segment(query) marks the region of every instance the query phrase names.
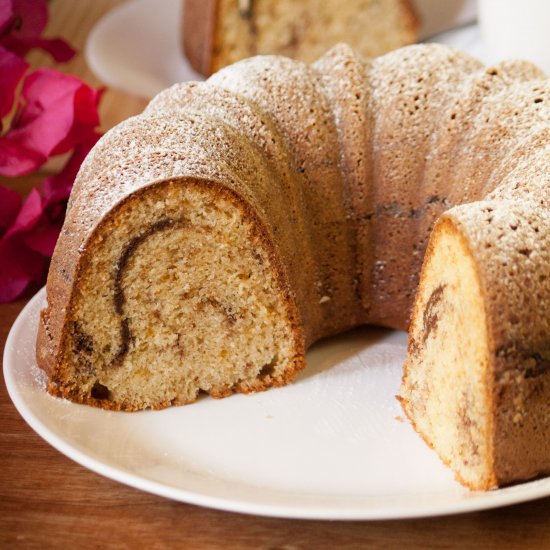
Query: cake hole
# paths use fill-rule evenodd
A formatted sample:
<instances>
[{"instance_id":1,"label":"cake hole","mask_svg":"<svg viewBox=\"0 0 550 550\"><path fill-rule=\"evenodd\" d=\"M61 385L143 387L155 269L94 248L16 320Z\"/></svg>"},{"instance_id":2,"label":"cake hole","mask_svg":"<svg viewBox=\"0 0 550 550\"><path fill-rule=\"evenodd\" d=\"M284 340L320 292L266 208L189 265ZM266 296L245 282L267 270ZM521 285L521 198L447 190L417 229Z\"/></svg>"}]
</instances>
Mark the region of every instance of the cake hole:
<instances>
[{"instance_id":1,"label":"cake hole","mask_svg":"<svg viewBox=\"0 0 550 550\"><path fill-rule=\"evenodd\" d=\"M274 366L270 364L266 365L264 365L261 369L259 374L259 378L264 378L273 374L274 370Z\"/></svg>"},{"instance_id":2,"label":"cake hole","mask_svg":"<svg viewBox=\"0 0 550 550\"><path fill-rule=\"evenodd\" d=\"M96 381L93 387L90 394L92 398L100 400L110 400L110 391L108 387Z\"/></svg>"},{"instance_id":3,"label":"cake hole","mask_svg":"<svg viewBox=\"0 0 550 550\"><path fill-rule=\"evenodd\" d=\"M277 356L274 356L271 361L263 366L260 371L258 375L258 378L262 379L268 377L268 376L272 376L275 370L275 366L278 360Z\"/></svg>"},{"instance_id":4,"label":"cake hole","mask_svg":"<svg viewBox=\"0 0 550 550\"><path fill-rule=\"evenodd\" d=\"M542 98L536 98L534 101L535 105L536 103L540 103L544 101L543 100Z\"/></svg>"},{"instance_id":5,"label":"cake hole","mask_svg":"<svg viewBox=\"0 0 550 550\"><path fill-rule=\"evenodd\" d=\"M199 389L196 396L197 400L202 399L209 397L209 393L208 390L201 388L199 388Z\"/></svg>"}]
</instances>

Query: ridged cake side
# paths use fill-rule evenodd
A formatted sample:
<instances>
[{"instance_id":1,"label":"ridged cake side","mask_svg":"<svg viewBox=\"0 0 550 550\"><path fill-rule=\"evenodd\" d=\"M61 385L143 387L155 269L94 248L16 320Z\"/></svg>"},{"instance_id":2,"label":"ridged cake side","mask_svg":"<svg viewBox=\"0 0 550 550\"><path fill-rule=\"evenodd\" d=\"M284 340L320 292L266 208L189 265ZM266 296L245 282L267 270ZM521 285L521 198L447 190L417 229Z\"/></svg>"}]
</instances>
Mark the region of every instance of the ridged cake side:
<instances>
[{"instance_id":1,"label":"ridged cake side","mask_svg":"<svg viewBox=\"0 0 550 550\"><path fill-rule=\"evenodd\" d=\"M459 178L470 197L477 195L480 180L483 192L490 190L484 200L455 207L441 217L431 235L409 333L409 348L401 392L403 407L416 429L453 469L459 480L473 488L487 489L550 472L550 458L547 444L550 428L550 223L550 116L548 81L536 79L541 75L527 64L514 63L486 70L492 81L506 79L507 72L528 81L499 89L484 98L470 119L466 136L476 153L467 164L463 148L455 154L463 166Z\"/></svg>"}]
</instances>

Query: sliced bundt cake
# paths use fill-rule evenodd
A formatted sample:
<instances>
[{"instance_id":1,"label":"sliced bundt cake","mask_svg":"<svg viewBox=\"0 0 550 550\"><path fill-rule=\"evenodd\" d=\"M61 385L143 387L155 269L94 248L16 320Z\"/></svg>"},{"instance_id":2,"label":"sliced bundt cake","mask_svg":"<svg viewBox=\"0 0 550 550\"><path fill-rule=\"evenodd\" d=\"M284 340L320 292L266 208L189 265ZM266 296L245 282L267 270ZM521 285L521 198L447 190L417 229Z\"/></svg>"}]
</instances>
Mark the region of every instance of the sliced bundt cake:
<instances>
[{"instance_id":1,"label":"sliced bundt cake","mask_svg":"<svg viewBox=\"0 0 550 550\"><path fill-rule=\"evenodd\" d=\"M486 488L550 471L550 360L549 82L532 64L510 61L488 69L467 55L439 45L411 46L366 63L345 46L339 46L311 66L281 57L257 57L221 70L206 82L179 84L158 95L144 112L109 131L89 154L78 176L47 281L48 306L42 314L37 345L38 364L49 373L51 393L109 409L139 410L193 402L201 391L217 397L285 384L304 366L304 350L316 340L364 323L406 329L421 271L422 277L413 314L401 401L415 427L468 486Z\"/></svg>"}]
</instances>

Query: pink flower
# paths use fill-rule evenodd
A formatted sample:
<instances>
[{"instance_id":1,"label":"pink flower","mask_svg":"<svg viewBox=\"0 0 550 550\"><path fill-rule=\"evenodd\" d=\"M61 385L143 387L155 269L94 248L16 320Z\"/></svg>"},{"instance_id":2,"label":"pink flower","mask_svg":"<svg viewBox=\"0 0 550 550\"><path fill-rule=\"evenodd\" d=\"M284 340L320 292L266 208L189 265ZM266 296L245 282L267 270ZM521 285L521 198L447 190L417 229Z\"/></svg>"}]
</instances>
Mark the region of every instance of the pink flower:
<instances>
[{"instance_id":1,"label":"pink flower","mask_svg":"<svg viewBox=\"0 0 550 550\"><path fill-rule=\"evenodd\" d=\"M0 0L0 174L7 176L24 175L37 169L52 156L73 151L61 172L44 179L40 190L34 188L24 202L14 190L0 186L0 303L16 299L32 284L42 284L64 220L67 202L76 175L83 160L100 136L95 129L99 125L98 105L103 91L94 89L75 77L45 67L27 74L29 64L22 58L31 48L40 48L49 52L56 61L66 61L74 55L74 50L62 40L41 38L48 17L46 0ZM15 101L15 112L8 129L2 134L1 119L12 111ZM21 80L23 81L19 98L15 99Z\"/></svg>"},{"instance_id":2,"label":"pink flower","mask_svg":"<svg viewBox=\"0 0 550 550\"><path fill-rule=\"evenodd\" d=\"M33 190L23 205L15 198L16 192L0 186L0 199L6 219L15 218L13 224L0 240L0 303L10 301L18 297L27 287L33 281L39 282L44 275L47 258L41 254L32 250L22 241L20 233L27 227L33 226L39 218L40 202L40 197L37 190Z\"/></svg>"},{"instance_id":3,"label":"pink flower","mask_svg":"<svg viewBox=\"0 0 550 550\"><path fill-rule=\"evenodd\" d=\"M64 153L72 149L76 144L89 141L94 134L94 127L99 124L98 105L102 91L94 89L75 77L47 68L42 68L28 75L24 81L20 101L20 107L17 112L11 128L7 134L0 138L0 174L8 176L17 176L27 174L37 169L51 156Z\"/></svg>"},{"instance_id":4,"label":"pink flower","mask_svg":"<svg viewBox=\"0 0 550 550\"><path fill-rule=\"evenodd\" d=\"M0 186L0 235L4 234L9 227L13 224L22 205L22 198L18 193L8 188Z\"/></svg>"},{"instance_id":5,"label":"pink flower","mask_svg":"<svg viewBox=\"0 0 550 550\"><path fill-rule=\"evenodd\" d=\"M42 183L42 195L46 208L68 199L75 179L81 164L93 146L101 136L101 134L93 134L86 143L78 144L75 148L71 156L63 169L60 173L47 177Z\"/></svg>"},{"instance_id":6,"label":"pink flower","mask_svg":"<svg viewBox=\"0 0 550 550\"><path fill-rule=\"evenodd\" d=\"M30 49L39 48L48 52L58 62L66 62L74 56L75 52L64 40L56 38L48 39L40 37L47 23L48 15L46 0L0 0L0 45L22 58Z\"/></svg>"},{"instance_id":7,"label":"pink flower","mask_svg":"<svg viewBox=\"0 0 550 550\"><path fill-rule=\"evenodd\" d=\"M100 136L94 133L86 143L78 144L61 172L46 178L42 183L42 190L33 189L23 204L19 194L7 188L0 186L0 303L12 301L22 294L31 283L41 283L43 279L61 229L65 215L66 205L76 175L83 160Z\"/></svg>"},{"instance_id":8,"label":"pink flower","mask_svg":"<svg viewBox=\"0 0 550 550\"><path fill-rule=\"evenodd\" d=\"M16 89L20 81L28 67L28 63L13 53L0 46L0 119L10 112L13 104Z\"/></svg>"}]
</instances>

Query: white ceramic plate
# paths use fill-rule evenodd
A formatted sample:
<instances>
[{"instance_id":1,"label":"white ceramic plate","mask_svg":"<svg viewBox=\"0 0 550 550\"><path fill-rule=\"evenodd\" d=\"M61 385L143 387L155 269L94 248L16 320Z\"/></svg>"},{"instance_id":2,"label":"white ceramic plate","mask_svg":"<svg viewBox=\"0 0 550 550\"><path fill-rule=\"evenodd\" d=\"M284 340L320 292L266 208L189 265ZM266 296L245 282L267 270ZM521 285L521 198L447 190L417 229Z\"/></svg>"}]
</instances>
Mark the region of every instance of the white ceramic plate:
<instances>
[{"instance_id":1,"label":"white ceramic plate","mask_svg":"<svg viewBox=\"0 0 550 550\"><path fill-rule=\"evenodd\" d=\"M165 88L177 82L204 79L192 69L182 53L181 0L131 0L109 11L94 27L88 36L85 51L86 59L90 67L100 80L112 87L147 98L152 97ZM443 3L438 0L416 0L424 21L424 34L471 22L475 16L475 3L471 0L447 0ZM428 41L444 43L468 52L487 63L497 61L488 54L482 42L476 24L432 36Z\"/></svg>"},{"instance_id":2,"label":"white ceramic plate","mask_svg":"<svg viewBox=\"0 0 550 550\"><path fill-rule=\"evenodd\" d=\"M182 53L182 42L180 38L180 30L182 18L180 0L131 0L109 11L94 27L88 36L85 48L86 61L97 77L107 85L135 95L150 98L174 83L192 80L203 80L204 78L193 70Z\"/></svg>"},{"instance_id":3,"label":"white ceramic plate","mask_svg":"<svg viewBox=\"0 0 550 550\"><path fill-rule=\"evenodd\" d=\"M172 499L225 510L278 517L331 519L376 519L405 518L473 511L511 504L550 495L550 478L485 493L470 492L455 482L452 475L402 418L395 395L398 391L406 340L404 333L373 329L356 331L318 345L308 353L308 367L291 386L249 396L237 395L221 400L205 398L190 406L135 413L109 412L51 397L44 390L45 379L34 360L34 346L39 309L45 305L45 290L40 291L23 310L9 334L4 355L4 373L8 391L17 409L30 426L59 451L91 470L131 486Z\"/></svg>"}]
</instances>

